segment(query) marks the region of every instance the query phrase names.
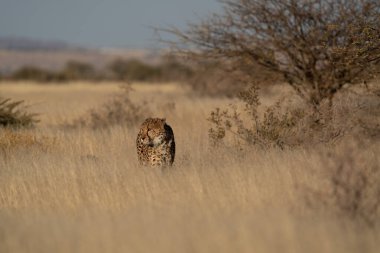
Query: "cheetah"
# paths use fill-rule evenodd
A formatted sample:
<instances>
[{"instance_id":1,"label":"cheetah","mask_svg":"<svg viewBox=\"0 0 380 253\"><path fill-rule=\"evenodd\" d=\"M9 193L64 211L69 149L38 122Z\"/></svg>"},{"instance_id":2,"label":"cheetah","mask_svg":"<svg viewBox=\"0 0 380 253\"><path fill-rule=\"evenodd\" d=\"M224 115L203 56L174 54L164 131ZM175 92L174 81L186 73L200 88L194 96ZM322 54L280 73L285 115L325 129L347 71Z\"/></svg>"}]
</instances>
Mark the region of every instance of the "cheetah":
<instances>
[{"instance_id":1,"label":"cheetah","mask_svg":"<svg viewBox=\"0 0 380 253\"><path fill-rule=\"evenodd\" d=\"M154 118L147 118L142 124L139 132L137 136L136 142L138 158L140 164L146 166L160 167L171 166L173 163L175 155L175 147L174 134L172 128L166 123L166 119Z\"/></svg>"}]
</instances>

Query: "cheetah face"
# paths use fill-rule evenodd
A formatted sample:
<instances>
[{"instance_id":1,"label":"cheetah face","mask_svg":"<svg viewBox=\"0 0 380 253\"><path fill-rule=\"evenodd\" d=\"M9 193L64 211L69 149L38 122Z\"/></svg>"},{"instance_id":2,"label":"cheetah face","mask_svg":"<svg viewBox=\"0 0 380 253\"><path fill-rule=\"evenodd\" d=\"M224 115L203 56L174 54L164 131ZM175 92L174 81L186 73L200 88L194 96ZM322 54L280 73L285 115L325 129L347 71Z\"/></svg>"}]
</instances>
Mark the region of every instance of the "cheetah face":
<instances>
[{"instance_id":1,"label":"cheetah face","mask_svg":"<svg viewBox=\"0 0 380 253\"><path fill-rule=\"evenodd\" d=\"M163 143L165 139L165 134L156 129L149 129L146 134L142 139L142 144L152 147L156 147Z\"/></svg>"}]
</instances>

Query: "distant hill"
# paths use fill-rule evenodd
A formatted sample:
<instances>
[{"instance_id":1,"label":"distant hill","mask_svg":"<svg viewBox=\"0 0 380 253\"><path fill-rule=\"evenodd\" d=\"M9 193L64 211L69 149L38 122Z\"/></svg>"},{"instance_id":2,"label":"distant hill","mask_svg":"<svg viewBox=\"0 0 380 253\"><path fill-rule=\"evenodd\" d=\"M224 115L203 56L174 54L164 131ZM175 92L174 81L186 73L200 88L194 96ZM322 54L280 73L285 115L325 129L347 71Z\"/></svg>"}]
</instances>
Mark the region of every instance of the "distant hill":
<instances>
[{"instance_id":1,"label":"distant hill","mask_svg":"<svg viewBox=\"0 0 380 253\"><path fill-rule=\"evenodd\" d=\"M118 58L128 59L132 58L151 63L157 62L159 58L160 52L153 52L149 50L141 49L110 48L104 49L94 49L76 46L65 42L53 41L43 41L25 38L16 38L12 37L8 38L0 38L0 73L9 73L18 69L24 66L33 66L51 70L57 70L61 68L69 61L77 61L89 63L98 68L102 68L111 61Z\"/></svg>"},{"instance_id":2,"label":"distant hill","mask_svg":"<svg viewBox=\"0 0 380 253\"><path fill-rule=\"evenodd\" d=\"M43 50L44 51L52 51L74 49L81 49L81 47L77 46L61 41L46 41L26 38L18 37L0 37L0 49L9 50L14 50L33 51L37 50L39 51Z\"/></svg>"}]
</instances>

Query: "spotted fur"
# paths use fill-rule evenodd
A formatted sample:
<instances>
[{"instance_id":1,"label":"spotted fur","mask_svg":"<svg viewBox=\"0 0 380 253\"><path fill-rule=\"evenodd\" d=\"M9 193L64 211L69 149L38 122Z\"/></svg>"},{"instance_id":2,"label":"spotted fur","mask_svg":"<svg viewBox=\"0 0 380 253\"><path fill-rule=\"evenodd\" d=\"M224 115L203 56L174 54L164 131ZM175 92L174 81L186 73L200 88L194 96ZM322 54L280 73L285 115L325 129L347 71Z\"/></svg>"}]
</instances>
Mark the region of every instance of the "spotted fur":
<instances>
[{"instance_id":1,"label":"spotted fur","mask_svg":"<svg viewBox=\"0 0 380 253\"><path fill-rule=\"evenodd\" d=\"M172 128L166 124L166 119L154 118L147 118L142 124L139 132L137 136L136 142L138 158L140 164L146 166L156 166L154 167L170 166L173 164L175 155L175 147L174 134Z\"/></svg>"}]
</instances>

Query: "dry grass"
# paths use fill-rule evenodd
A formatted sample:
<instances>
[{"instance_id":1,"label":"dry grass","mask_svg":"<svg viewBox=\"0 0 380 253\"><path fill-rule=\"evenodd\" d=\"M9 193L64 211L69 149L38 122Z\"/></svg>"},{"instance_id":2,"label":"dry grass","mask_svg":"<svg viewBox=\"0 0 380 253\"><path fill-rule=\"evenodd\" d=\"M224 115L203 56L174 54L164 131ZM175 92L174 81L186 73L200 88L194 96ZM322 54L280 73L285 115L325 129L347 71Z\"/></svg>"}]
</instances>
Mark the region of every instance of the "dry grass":
<instances>
[{"instance_id":1,"label":"dry grass","mask_svg":"<svg viewBox=\"0 0 380 253\"><path fill-rule=\"evenodd\" d=\"M322 146L307 150L302 148L285 151L274 149L263 151L252 149L242 152L226 149L211 150L207 136L209 126L206 120L212 108L226 104L227 100L206 98L196 98L174 85L154 86L135 86L136 92L132 99L149 101L154 116L166 118L176 134L177 154L174 168L164 171L138 168L134 145L137 128L128 128L117 126L106 129L92 130L88 128L62 129L61 124L106 101L109 95L117 91L117 84L102 84L93 86L79 83L66 86L41 86L33 84L1 84L0 91L8 97L28 100L35 112L46 114L41 120L40 127L20 133L46 144L48 148L42 149L33 145L25 147L13 146L13 151L6 156L0 156L0 252L230 252L377 252L380 245L380 226L368 227L323 205L311 208L305 200L305 190L309 187L313 189L324 189L329 186L325 172L325 164L321 157ZM361 154L360 160L379 165L377 156L380 144L375 142ZM331 153L344 153L345 144L330 149Z\"/></svg>"}]
</instances>

